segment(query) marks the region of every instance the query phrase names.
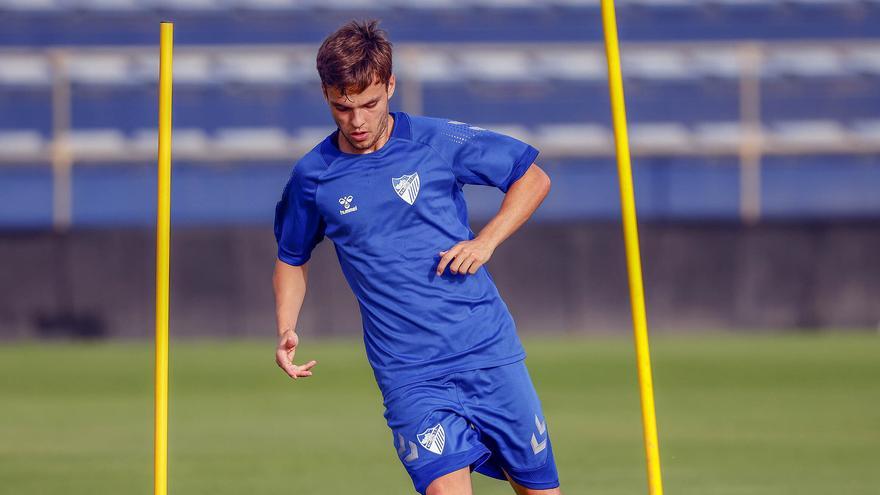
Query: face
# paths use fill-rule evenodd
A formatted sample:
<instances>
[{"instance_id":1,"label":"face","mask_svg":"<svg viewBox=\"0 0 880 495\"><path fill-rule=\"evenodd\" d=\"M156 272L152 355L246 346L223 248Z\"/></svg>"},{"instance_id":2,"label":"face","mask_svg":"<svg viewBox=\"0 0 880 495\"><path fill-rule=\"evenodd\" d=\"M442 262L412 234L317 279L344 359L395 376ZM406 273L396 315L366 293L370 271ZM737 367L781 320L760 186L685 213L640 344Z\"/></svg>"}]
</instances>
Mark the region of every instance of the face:
<instances>
[{"instance_id":1,"label":"face","mask_svg":"<svg viewBox=\"0 0 880 495\"><path fill-rule=\"evenodd\" d=\"M375 83L359 93L349 92L343 96L336 88L324 88L324 93L329 105L332 116L340 131L339 147L343 152L360 154L374 152L383 146L388 139L390 130L388 108L390 99L394 93L395 79L392 74L387 86L381 83Z\"/></svg>"}]
</instances>

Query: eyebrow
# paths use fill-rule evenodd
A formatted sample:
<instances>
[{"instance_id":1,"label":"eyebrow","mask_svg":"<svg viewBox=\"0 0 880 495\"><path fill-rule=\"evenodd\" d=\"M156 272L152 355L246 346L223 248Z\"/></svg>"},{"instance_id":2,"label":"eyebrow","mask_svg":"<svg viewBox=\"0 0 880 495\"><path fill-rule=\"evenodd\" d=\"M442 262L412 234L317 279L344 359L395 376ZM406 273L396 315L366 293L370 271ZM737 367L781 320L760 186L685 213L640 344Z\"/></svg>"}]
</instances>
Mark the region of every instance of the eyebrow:
<instances>
[{"instance_id":1,"label":"eyebrow","mask_svg":"<svg viewBox=\"0 0 880 495\"><path fill-rule=\"evenodd\" d=\"M376 103L380 100L380 96L366 102L362 105L360 106L366 106L371 104ZM336 102L334 102L334 105L338 107L342 107L348 109L357 108L351 106Z\"/></svg>"}]
</instances>

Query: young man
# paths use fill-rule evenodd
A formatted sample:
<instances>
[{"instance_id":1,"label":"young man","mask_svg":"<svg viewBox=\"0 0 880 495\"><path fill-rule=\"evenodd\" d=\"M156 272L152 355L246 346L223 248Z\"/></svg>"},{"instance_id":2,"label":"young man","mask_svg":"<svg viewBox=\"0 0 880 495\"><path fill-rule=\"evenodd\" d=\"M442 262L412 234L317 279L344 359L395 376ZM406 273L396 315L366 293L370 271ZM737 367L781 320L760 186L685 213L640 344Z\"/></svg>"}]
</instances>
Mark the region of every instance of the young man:
<instances>
[{"instance_id":1,"label":"young man","mask_svg":"<svg viewBox=\"0 0 880 495\"><path fill-rule=\"evenodd\" d=\"M306 290L308 260L313 248L325 236L332 239L344 274L358 300L362 315L367 356L382 394L393 444L417 491L427 495L470 495L472 470L510 482L518 495L559 495L559 482L543 411L523 361L525 356L512 319L485 266L496 248L528 219L550 190L549 177L533 162L539 151L515 139L455 121L389 113L388 104L395 90L391 45L375 22L349 23L326 39L318 52L317 67L328 104L338 129L305 155L295 166L276 209L275 232L279 250L273 277L280 339L276 352L276 363L293 379L311 376L316 360L298 366L292 363L299 341L295 328ZM476 235L469 229L462 189L464 183L494 186L507 193L498 214Z\"/></svg>"}]
</instances>

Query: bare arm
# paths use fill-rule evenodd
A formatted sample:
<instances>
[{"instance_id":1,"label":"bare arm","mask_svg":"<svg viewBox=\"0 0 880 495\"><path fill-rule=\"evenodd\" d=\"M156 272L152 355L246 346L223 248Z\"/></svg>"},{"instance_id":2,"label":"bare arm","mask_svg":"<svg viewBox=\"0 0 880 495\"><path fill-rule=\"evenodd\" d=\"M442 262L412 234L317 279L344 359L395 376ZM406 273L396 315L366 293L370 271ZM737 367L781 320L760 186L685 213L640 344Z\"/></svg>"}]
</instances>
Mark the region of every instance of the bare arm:
<instances>
[{"instance_id":1,"label":"bare arm","mask_svg":"<svg viewBox=\"0 0 880 495\"><path fill-rule=\"evenodd\" d=\"M440 252L441 258L437 267L437 275L442 274L448 264L450 273L473 274L489 260L497 247L525 223L550 191L550 180L546 173L536 164L532 164L526 172L508 189L499 211L474 239L460 242L448 250Z\"/></svg>"},{"instance_id":2,"label":"bare arm","mask_svg":"<svg viewBox=\"0 0 880 495\"><path fill-rule=\"evenodd\" d=\"M308 268L308 263L301 266L289 265L276 259L273 277L273 284L275 296L277 325L279 341L276 351L276 363L292 378L304 377L313 375L310 369L316 365L317 361L310 361L304 365L298 366L292 363L298 343L298 337L295 331L298 318L306 292Z\"/></svg>"}]
</instances>

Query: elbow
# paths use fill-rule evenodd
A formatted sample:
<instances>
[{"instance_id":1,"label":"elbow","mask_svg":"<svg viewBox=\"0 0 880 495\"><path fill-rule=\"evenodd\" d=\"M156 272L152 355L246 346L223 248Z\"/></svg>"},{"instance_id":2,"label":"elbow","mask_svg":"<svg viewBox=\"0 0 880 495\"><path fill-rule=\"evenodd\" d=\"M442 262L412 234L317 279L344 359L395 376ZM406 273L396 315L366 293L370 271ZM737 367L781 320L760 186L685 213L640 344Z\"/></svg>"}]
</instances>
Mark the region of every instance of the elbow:
<instances>
[{"instance_id":1,"label":"elbow","mask_svg":"<svg viewBox=\"0 0 880 495\"><path fill-rule=\"evenodd\" d=\"M539 168L541 177L541 182L540 180L541 188L541 195L542 199L546 197L550 192L552 183L550 177L543 170Z\"/></svg>"}]
</instances>

